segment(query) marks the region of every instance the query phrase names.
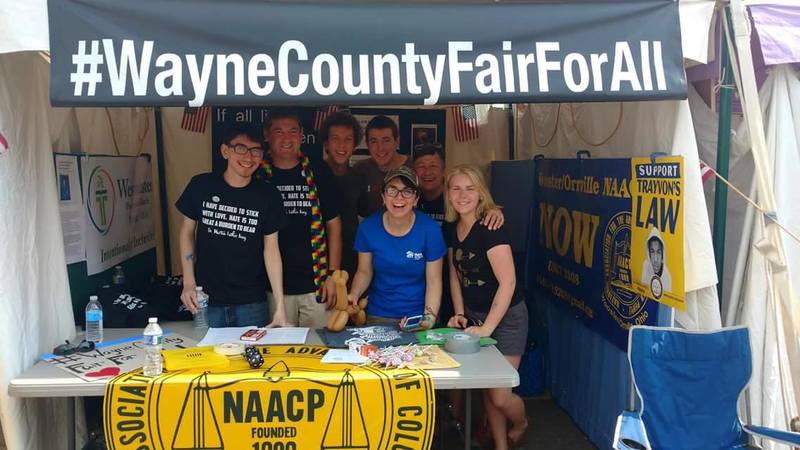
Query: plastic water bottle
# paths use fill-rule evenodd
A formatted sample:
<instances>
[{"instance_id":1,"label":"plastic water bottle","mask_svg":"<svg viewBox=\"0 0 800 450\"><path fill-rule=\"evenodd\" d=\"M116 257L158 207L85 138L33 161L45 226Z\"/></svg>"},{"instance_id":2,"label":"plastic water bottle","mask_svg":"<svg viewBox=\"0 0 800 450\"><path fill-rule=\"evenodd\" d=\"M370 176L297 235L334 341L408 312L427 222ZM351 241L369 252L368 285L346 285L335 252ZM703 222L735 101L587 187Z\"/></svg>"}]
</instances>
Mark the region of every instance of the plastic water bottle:
<instances>
[{"instance_id":1,"label":"plastic water bottle","mask_svg":"<svg viewBox=\"0 0 800 450\"><path fill-rule=\"evenodd\" d=\"M145 360L143 368L143 372L145 376L160 376L163 370L161 353L163 333L156 317L149 317L148 324L143 333L143 341L145 348Z\"/></svg>"},{"instance_id":2,"label":"plastic water bottle","mask_svg":"<svg viewBox=\"0 0 800 450\"><path fill-rule=\"evenodd\" d=\"M208 328L208 311L207 309L209 301L209 296L204 292L202 286L197 286L195 289L197 296L198 305L196 314L194 316L194 327L197 329L203 329Z\"/></svg>"},{"instance_id":3,"label":"plastic water bottle","mask_svg":"<svg viewBox=\"0 0 800 450\"><path fill-rule=\"evenodd\" d=\"M124 285L126 282L126 278L122 268L123 267L119 265L115 266L115 272L113 276L112 277L112 283L115 285Z\"/></svg>"},{"instance_id":4,"label":"plastic water bottle","mask_svg":"<svg viewBox=\"0 0 800 450\"><path fill-rule=\"evenodd\" d=\"M98 300L98 296L92 295L85 309L85 340L97 343L103 341L103 312L102 307Z\"/></svg>"}]
</instances>

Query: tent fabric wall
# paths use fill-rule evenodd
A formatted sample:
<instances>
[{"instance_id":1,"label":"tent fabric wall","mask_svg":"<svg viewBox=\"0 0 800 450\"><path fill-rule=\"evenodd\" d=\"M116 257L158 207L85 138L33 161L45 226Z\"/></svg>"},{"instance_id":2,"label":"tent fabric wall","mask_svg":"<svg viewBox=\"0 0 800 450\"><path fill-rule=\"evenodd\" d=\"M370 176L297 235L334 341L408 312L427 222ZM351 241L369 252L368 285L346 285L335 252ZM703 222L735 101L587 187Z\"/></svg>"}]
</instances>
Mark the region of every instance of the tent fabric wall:
<instances>
[{"instance_id":1,"label":"tent fabric wall","mask_svg":"<svg viewBox=\"0 0 800 450\"><path fill-rule=\"evenodd\" d=\"M747 398L748 409L752 423L772 427L788 429L789 421L798 414L798 369L797 326L796 315L800 307L796 297L787 305L776 305L776 298L793 298L786 293L778 293L770 281L771 266L765 254L758 250L757 244L764 238L764 216L736 194L729 191L723 302L724 321L726 325L749 325L753 350L753 373ZM800 193L797 189L796 179L800 169L800 78L789 66L774 66L759 93L765 124L765 131L770 158L769 166L773 174L779 221L800 235ZM753 199L757 198L753 176L754 168L748 133L743 124L733 130L729 181ZM704 160L713 165L717 142L710 134L716 135L716 115L698 98L692 98L692 108L699 119L695 127L709 129L709 139L700 141L700 151ZM800 279L800 244L783 234L787 265L785 276L795 289ZM789 447L764 442L765 449L784 449ZM707 190L713 196L714 185L708 185Z\"/></svg>"},{"instance_id":2,"label":"tent fabric wall","mask_svg":"<svg viewBox=\"0 0 800 450\"><path fill-rule=\"evenodd\" d=\"M0 130L8 140L9 150L0 156L0 231L0 304L0 388L0 412L6 444L11 449L48 449L61 448L68 428L66 422L68 403L65 399L19 399L8 396L8 382L36 362L39 355L75 334L64 255L49 129L48 104L48 63L37 53L0 54Z\"/></svg>"},{"instance_id":3,"label":"tent fabric wall","mask_svg":"<svg viewBox=\"0 0 800 450\"><path fill-rule=\"evenodd\" d=\"M715 287L717 281L707 211L700 178L698 155L688 101L602 104L517 105L517 150L519 158L529 158L541 153L547 157L574 158L578 149L590 149L593 158L647 156L654 152L681 155L685 158L684 223L684 268L686 284L686 311L675 311L674 321L685 329L708 330L719 328L721 323ZM547 305L548 325L549 378L551 391L559 403L573 418L594 444L602 448L610 447L616 415L628 405L629 372L626 354L555 306ZM670 309L662 306L659 317L659 325L671 325Z\"/></svg>"}]
</instances>

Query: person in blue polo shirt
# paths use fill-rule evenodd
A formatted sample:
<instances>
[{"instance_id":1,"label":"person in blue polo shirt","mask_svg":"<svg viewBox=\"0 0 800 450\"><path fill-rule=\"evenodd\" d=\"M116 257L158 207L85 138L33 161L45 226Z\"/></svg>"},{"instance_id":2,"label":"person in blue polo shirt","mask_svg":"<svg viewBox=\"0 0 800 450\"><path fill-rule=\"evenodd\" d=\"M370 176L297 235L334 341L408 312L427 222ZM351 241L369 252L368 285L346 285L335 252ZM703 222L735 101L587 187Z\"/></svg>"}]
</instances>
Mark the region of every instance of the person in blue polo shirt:
<instances>
[{"instance_id":1,"label":"person in blue polo shirt","mask_svg":"<svg viewBox=\"0 0 800 450\"><path fill-rule=\"evenodd\" d=\"M407 167L402 166L388 172L383 181L382 198L385 211L368 216L359 226L353 246L358 253L358 268L351 287L349 299L353 302L362 297L369 287L369 302L367 308L367 324L381 324L396 323L407 316L424 315L422 326L428 328L434 324L440 306L442 291L442 270L443 258L447 251L439 224L425 214L415 209L419 199L419 181L414 171Z\"/></svg>"}]
</instances>

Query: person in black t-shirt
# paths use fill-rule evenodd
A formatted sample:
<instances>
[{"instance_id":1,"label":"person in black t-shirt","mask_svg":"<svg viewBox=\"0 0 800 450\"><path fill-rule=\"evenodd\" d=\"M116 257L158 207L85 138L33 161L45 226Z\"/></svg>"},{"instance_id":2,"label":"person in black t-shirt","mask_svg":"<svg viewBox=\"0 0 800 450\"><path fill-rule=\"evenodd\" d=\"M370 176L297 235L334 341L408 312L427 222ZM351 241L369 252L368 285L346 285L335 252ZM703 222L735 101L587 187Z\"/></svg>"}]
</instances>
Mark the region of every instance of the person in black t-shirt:
<instances>
[{"instance_id":1,"label":"person in black t-shirt","mask_svg":"<svg viewBox=\"0 0 800 450\"><path fill-rule=\"evenodd\" d=\"M282 255L287 318L291 322L303 327L322 328L327 324L328 311L336 304L335 286L329 274L341 267L342 238L337 185L329 167L324 163L310 160L300 149L303 132L298 112L288 108L275 108L270 110L264 128L264 135L269 145L269 152L262 164L263 176L276 186L281 195L288 224L279 234L279 243ZM271 310L276 304L276 298L268 295Z\"/></svg>"},{"instance_id":2,"label":"person in black t-shirt","mask_svg":"<svg viewBox=\"0 0 800 450\"><path fill-rule=\"evenodd\" d=\"M526 344L528 327L528 315L526 305L516 287L514 263L509 240L502 230L492 230L478 222L485 212L495 206L481 175L476 169L464 165L453 168L446 177L446 219L448 223L445 233L448 237L451 295L455 312L447 324L452 327L465 328L467 332L482 336L491 336L497 340L497 347L514 368L518 368ZM484 391L484 403L496 449L507 449L519 441L527 427L524 403L510 388L493 388ZM512 428L507 430L507 420L512 421Z\"/></svg>"},{"instance_id":3,"label":"person in black t-shirt","mask_svg":"<svg viewBox=\"0 0 800 450\"><path fill-rule=\"evenodd\" d=\"M319 131L319 136L326 154L326 162L336 179L340 196L340 214L342 225L342 269L348 271L352 280L357 266L357 254L353 247L357 228L359 224L358 215L358 201L364 181L362 174L356 172L350 165L350 160L357 144L362 138L363 131L357 119L348 112L340 111L332 114L326 119Z\"/></svg>"},{"instance_id":4,"label":"person in black t-shirt","mask_svg":"<svg viewBox=\"0 0 800 450\"><path fill-rule=\"evenodd\" d=\"M262 159L263 153L259 129L238 123L226 132L219 150L228 163L224 173L207 173L194 176L176 203L176 208L184 215L179 234L184 286L181 296L182 303L194 314L198 306L195 288L199 284L209 296L208 318L210 327L243 326L262 326L268 323L268 311L266 299L268 277L278 302L270 326L287 326L283 296L281 256L278 243L278 230L283 226L285 219L279 194L272 184L251 181L252 176Z\"/></svg>"},{"instance_id":5,"label":"person in black t-shirt","mask_svg":"<svg viewBox=\"0 0 800 450\"><path fill-rule=\"evenodd\" d=\"M445 167L445 156L443 146L438 143L422 145L414 149L413 158L413 167L420 181L420 196L417 208L443 226L445 219L444 183ZM450 291L448 279L449 268L446 263L443 268L444 278L442 300L438 319L441 325L445 325L453 314L453 307L450 297ZM488 226L490 230L500 229L504 222L504 216L500 208L494 208L487 211L480 222Z\"/></svg>"}]
</instances>

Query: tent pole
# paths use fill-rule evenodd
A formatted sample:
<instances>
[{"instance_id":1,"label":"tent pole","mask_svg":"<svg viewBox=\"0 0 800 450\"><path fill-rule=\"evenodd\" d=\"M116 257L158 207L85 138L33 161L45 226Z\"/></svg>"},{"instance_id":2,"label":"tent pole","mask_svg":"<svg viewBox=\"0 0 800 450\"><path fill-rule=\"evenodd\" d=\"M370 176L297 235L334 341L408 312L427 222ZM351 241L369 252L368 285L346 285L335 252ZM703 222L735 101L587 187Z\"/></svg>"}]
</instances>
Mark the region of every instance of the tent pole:
<instances>
[{"instance_id":1,"label":"tent pole","mask_svg":"<svg viewBox=\"0 0 800 450\"><path fill-rule=\"evenodd\" d=\"M516 155L516 135L515 112L514 113L515 106L512 104L508 104L508 149L508 160L514 160Z\"/></svg>"},{"instance_id":2,"label":"tent pole","mask_svg":"<svg viewBox=\"0 0 800 450\"><path fill-rule=\"evenodd\" d=\"M733 74L727 41L723 35L721 49L721 65L723 72L720 89L718 133L716 160L716 171L723 177L727 179L729 174L730 144L733 88ZM723 295L724 253L726 230L728 188L720 179L716 177L715 190L713 229L713 243L718 279L717 289L720 312L722 309ZM728 8L724 8L724 18L730 26L730 12Z\"/></svg>"},{"instance_id":3,"label":"tent pole","mask_svg":"<svg viewBox=\"0 0 800 450\"><path fill-rule=\"evenodd\" d=\"M165 169L165 162L163 144L163 132L161 111L160 107L154 107L155 120L156 146L158 168L159 186L159 199L161 207L162 242L164 255L165 271L167 276L172 276L171 257L170 234L169 229L166 186Z\"/></svg>"}]
</instances>

